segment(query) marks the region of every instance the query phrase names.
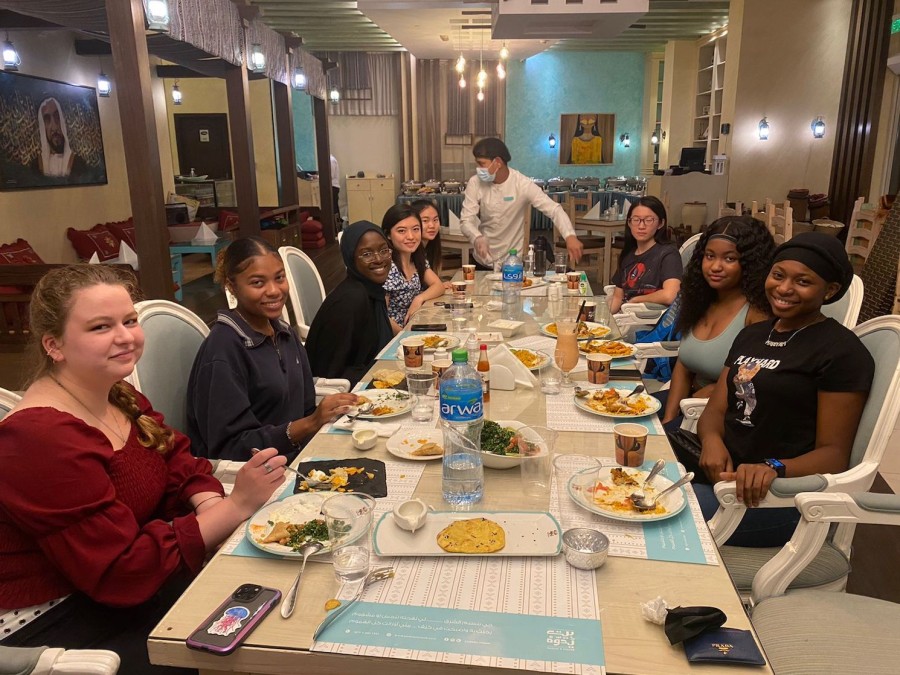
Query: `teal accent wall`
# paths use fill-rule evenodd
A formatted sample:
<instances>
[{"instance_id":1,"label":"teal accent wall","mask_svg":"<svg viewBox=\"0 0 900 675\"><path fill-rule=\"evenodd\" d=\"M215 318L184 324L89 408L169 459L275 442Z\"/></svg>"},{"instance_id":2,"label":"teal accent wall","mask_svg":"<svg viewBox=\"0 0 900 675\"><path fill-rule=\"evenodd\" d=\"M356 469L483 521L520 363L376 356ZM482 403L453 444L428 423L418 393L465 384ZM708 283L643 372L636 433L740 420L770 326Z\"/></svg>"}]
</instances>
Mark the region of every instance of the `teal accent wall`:
<instances>
[{"instance_id":1,"label":"teal accent wall","mask_svg":"<svg viewBox=\"0 0 900 675\"><path fill-rule=\"evenodd\" d=\"M313 112L312 97L301 91L294 91L292 97L295 151L296 161L305 171L317 171L315 132Z\"/></svg>"},{"instance_id":2,"label":"teal accent wall","mask_svg":"<svg viewBox=\"0 0 900 675\"><path fill-rule=\"evenodd\" d=\"M512 156L511 166L527 176L544 178L592 176L635 175L639 174L643 107L645 54L637 52L558 52L550 51L528 58L525 62L511 61L508 68L506 111L506 142ZM559 165L560 114L609 113L616 115L614 163L610 165ZM618 139L622 133L629 133L631 146L624 149ZM550 150L547 139L552 132L557 139L557 147Z\"/></svg>"}]
</instances>

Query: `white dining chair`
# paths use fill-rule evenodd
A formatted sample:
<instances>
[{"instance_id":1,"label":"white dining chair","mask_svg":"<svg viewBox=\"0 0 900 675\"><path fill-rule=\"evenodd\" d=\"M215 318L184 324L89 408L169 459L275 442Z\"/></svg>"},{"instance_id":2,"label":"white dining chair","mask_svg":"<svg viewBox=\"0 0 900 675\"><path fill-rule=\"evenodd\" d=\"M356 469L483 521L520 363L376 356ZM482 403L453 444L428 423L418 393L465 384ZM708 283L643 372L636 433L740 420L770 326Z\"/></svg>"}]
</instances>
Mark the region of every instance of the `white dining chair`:
<instances>
[{"instance_id":1,"label":"white dining chair","mask_svg":"<svg viewBox=\"0 0 900 675\"><path fill-rule=\"evenodd\" d=\"M41 647L29 648L0 646L0 672L18 675L116 675L120 665L120 657L110 650L68 650L61 648Z\"/></svg>"},{"instance_id":2,"label":"white dining chair","mask_svg":"<svg viewBox=\"0 0 900 675\"><path fill-rule=\"evenodd\" d=\"M313 319L323 302L326 295L324 285L314 262L301 250L290 246L283 246L278 249L279 254L283 260L288 279L290 304L294 319L294 323L302 340L306 339Z\"/></svg>"},{"instance_id":3,"label":"white dining chair","mask_svg":"<svg viewBox=\"0 0 900 675\"><path fill-rule=\"evenodd\" d=\"M2 420L9 411L21 400L21 396L14 392L0 388L0 420Z\"/></svg>"},{"instance_id":4,"label":"white dining chair","mask_svg":"<svg viewBox=\"0 0 900 675\"><path fill-rule=\"evenodd\" d=\"M900 526L900 496L892 494L800 493L793 500L802 515L791 541L757 572L752 582L750 619L774 671L780 675L818 675L822 673L856 673L893 674L898 672L897 656L900 652L900 605L884 600L845 593L811 590L789 591L790 586L815 561L832 528L849 526L854 529L857 523Z\"/></svg>"}]
</instances>

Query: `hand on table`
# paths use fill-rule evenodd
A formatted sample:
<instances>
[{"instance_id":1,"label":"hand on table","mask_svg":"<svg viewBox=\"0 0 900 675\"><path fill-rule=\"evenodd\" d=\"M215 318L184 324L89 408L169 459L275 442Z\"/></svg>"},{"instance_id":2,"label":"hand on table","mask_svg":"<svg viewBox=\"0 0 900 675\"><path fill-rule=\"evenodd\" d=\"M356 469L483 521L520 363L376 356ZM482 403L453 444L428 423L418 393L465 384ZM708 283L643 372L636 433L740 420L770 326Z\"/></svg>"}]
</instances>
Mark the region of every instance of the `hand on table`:
<instances>
[{"instance_id":1,"label":"hand on table","mask_svg":"<svg viewBox=\"0 0 900 675\"><path fill-rule=\"evenodd\" d=\"M772 482L777 476L777 472L771 467L764 463L756 464L741 464L736 471L723 471L720 478L727 481L734 480L736 484L736 498L748 507L757 507L759 503L766 495Z\"/></svg>"}]
</instances>

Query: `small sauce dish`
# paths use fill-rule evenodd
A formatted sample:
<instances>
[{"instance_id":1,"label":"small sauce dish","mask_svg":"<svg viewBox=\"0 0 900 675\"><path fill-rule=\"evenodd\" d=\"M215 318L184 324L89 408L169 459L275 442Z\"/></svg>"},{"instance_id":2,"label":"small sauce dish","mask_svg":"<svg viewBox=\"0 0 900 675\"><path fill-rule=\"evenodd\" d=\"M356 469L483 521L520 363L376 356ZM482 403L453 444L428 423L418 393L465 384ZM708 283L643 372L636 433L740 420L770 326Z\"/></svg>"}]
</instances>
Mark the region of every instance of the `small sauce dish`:
<instances>
[{"instance_id":1,"label":"small sauce dish","mask_svg":"<svg viewBox=\"0 0 900 675\"><path fill-rule=\"evenodd\" d=\"M377 432L371 429L361 429L353 432L351 436L353 446L357 449L362 450L368 450L374 447L377 442Z\"/></svg>"},{"instance_id":2,"label":"small sauce dish","mask_svg":"<svg viewBox=\"0 0 900 675\"><path fill-rule=\"evenodd\" d=\"M398 527L413 533L424 525L427 518L430 507L420 499L412 499L401 503L396 506L393 511L393 518Z\"/></svg>"},{"instance_id":3,"label":"small sauce dish","mask_svg":"<svg viewBox=\"0 0 900 675\"><path fill-rule=\"evenodd\" d=\"M604 564L608 556L609 541L606 535L596 530L588 528L572 528L563 533L562 542L566 561L571 565L579 569L590 570L598 568Z\"/></svg>"}]
</instances>

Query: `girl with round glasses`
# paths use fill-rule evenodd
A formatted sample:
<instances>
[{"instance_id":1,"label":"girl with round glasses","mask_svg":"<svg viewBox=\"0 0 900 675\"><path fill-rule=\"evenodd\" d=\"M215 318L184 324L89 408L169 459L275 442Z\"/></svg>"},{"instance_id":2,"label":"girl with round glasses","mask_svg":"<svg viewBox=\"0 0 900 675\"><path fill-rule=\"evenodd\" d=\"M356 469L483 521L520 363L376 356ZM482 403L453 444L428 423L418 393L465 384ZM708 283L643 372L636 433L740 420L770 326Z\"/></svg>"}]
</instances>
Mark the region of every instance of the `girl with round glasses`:
<instances>
[{"instance_id":1,"label":"girl with round glasses","mask_svg":"<svg viewBox=\"0 0 900 675\"><path fill-rule=\"evenodd\" d=\"M327 295L311 324L306 346L313 374L320 377L348 379L352 384L358 382L374 362L376 356L393 336L387 309L384 285L391 267L391 250L382 229L370 221L358 221L345 230L340 243L341 254L347 270L347 278Z\"/></svg>"},{"instance_id":2,"label":"girl with round glasses","mask_svg":"<svg viewBox=\"0 0 900 675\"><path fill-rule=\"evenodd\" d=\"M646 196L631 205L627 214L624 245L617 269L611 281L616 287L609 305L611 313L616 314L625 302L655 303L669 306L675 299L681 287L682 267L680 255L677 249L666 241L666 211L661 201L657 197Z\"/></svg>"}]
</instances>

